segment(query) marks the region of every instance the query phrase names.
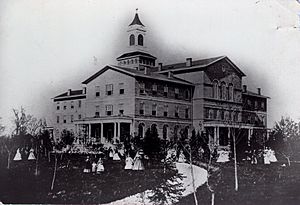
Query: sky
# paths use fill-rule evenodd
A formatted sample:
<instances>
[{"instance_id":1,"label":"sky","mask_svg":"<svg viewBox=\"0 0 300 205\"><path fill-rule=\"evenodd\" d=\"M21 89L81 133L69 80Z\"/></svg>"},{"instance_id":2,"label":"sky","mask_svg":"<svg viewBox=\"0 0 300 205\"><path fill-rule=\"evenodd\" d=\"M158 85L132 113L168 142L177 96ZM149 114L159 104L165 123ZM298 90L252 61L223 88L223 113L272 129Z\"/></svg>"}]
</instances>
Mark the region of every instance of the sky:
<instances>
[{"instance_id":1,"label":"sky","mask_svg":"<svg viewBox=\"0 0 300 205\"><path fill-rule=\"evenodd\" d=\"M259 86L262 90L262 94L269 96L268 107L268 127L272 127L282 116L289 116L298 122L300 118L300 79L300 27L300 4L295 0L209 0L154 0L150 1L142 0L53 0L49 1L41 0L1 0L0 5L0 111L1 123L7 126L7 130L11 129L13 117L12 108L19 108L23 106L27 112L39 118L45 118L51 126L52 98L70 89L81 89L81 82L107 64L115 64L115 58L127 50L127 28L133 18L137 8L142 23L146 26L147 34L145 41L149 52L158 58L158 62L167 63L183 62L188 57L195 59L207 58L226 55L248 76L243 81L248 85L248 89L255 91Z\"/></svg>"}]
</instances>

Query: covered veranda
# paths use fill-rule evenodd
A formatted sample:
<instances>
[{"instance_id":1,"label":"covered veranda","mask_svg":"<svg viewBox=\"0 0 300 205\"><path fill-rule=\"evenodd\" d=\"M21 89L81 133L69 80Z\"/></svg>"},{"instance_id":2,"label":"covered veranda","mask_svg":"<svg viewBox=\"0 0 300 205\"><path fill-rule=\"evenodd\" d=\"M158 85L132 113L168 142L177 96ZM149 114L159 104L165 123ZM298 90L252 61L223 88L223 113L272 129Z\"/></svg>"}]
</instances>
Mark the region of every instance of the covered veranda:
<instances>
[{"instance_id":1,"label":"covered veranda","mask_svg":"<svg viewBox=\"0 0 300 205\"><path fill-rule=\"evenodd\" d=\"M77 140L79 144L86 144L91 143L96 144L115 143L122 142L124 137L133 133L134 126L133 125L133 119L129 117L123 116L112 116L108 117L86 118L79 121L75 121Z\"/></svg>"}]
</instances>

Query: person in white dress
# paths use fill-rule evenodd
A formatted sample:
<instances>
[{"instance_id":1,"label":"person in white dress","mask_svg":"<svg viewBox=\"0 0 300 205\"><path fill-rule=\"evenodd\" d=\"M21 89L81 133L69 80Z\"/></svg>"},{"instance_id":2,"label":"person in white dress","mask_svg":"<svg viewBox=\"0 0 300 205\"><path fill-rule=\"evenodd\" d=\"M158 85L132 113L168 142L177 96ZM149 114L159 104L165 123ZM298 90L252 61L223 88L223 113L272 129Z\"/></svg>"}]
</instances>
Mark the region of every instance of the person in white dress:
<instances>
[{"instance_id":1,"label":"person in white dress","mask_svg":"<svg viewBox=\"0 0 300 205\"><path fill-rule=\"evenodd\" d=\"M104 170L103 161L101 157L100 157L97 163L97 170L96 170L98 175L99 174L102 172L104 172Z\"/></svg>"},{"instance_id":2,"label":"person in white dress","mask_svg":"<svg viewBox=\"0 0 300 205\"><path fill-rule=\"evenodd\" d=\"M186 160L185 155L184 155L182 150L181 150L179 155L178 162L182 163L186 162Z\"/></svg>"},{"instance_id":3,"label":"person in white dress","mask_svg":"<svg viewBox=\"0 0 300 205\"><path fill-rule=\"evenodd\" d=\"M215 162L222 162L222 163L230 161L229 158L229 152L224 150L222 150L218 152L219 155L217 161Z\"/></svg>"},{"instance_id":4,"label":"person in white dress","mask_svg":"<svg viewBox=\"0 0 300 205\"><path fill-rule=\"evenodd\" d=\"M270 164L270 153L268 149L265 149L263 153L264 160L264 164Z\"/></svg>"},{"instance_id":5,"label":"person in white dress","mask_svg":"<svg viewBox=\"0 0 300 205\"><path fill-rule=\"evenodd\" d=\"M118 150L117 149L114 153L113 158L114 161L120 161L121 160L119 156Z\"/></svg>"},{"instance_id":6,"label":"person in white dress","mask_svg":"<svg viewBox=\"0 0 300 205\"><path fill-rule=\"evenodd\" d=\"M93 173L96 172L97 167L97 163L95 162L93 162L92 165L92 171Z\"/></svg>"},{"instance_id":7,"label":"person in white dress","mask_svg":"<svg viewBox=\"0 0 300 205\"><path fill-rule=\"evenodd\" d=\"M270 149L269 148L270 158L270 162L277 162L278 161L275 155L275 154L274 150Z\"/></svg>"},{"instance_id":8,"label":"person in white dress","mask_svg":"<svg viewBox=\"0 0 300 205\"><path fill-rule=\"evenodd\" d=\"M34 149L32 148L31 147L30 152L28 158L28 160L36 160L36 158L34 154Z\"/></svg>"},{"instance_id":9,"label":"person in white dress","mask_svg":"<svg viewBox=\"0 0 300 205\"><path fill-rule=\"evenodd\" d=\"M125 160L125 168L123 169L128 170L132 170L133 168L133 164L134 162L132 158L128 155Z\"/></svg>"},{"instance_id":10,"label":"person in white dress","mask_svg":"<svg viewBox=\"0 0 300 205\"><path fill-rule=\"evenodd\" d=\"M114 155L114 153L112 149L110 147L109 150L109 158L112 159Z\"/></svg>"},{"instance_id":11,"label":"person in white dress","mask_svg":"<svg viewBox=\"0 0 300 205\"><path fill-rule=\"evenodd\" d=\"M91 171L92 166L90 160L89 156L88 155L85 161L85 167L83 171L85 173L90 173Z\"/></svg>"},{"instance_id":12,"label":"person in white dress","mask_svg":"<svg viewBox=\"0 0 300 205\"><path fill-rule=\"evenodd\" d=\"M13 160L15 161L19 161L22 160L21 153L20 154L20 149L18 148L14 158Z\"/></svg>"},{"instance_id":13,"label":"person in white dress","mask_svg":"<svg viewBox=\"0 0 300 205\"><path fill-rule=\"evenodd\" d=\"M142 157L140 153L142 153L138 151L136 154L135 159L134 157L134 162L132 170L143 170L145 169L142 161Z\"/></svg>"}]
</instances>

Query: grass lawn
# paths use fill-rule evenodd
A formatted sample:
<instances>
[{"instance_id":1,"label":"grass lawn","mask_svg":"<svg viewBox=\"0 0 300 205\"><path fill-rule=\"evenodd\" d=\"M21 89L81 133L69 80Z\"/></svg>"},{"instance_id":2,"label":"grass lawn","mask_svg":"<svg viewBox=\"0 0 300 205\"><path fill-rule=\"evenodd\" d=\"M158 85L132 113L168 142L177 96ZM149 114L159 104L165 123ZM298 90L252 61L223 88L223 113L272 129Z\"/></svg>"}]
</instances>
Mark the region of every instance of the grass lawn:
<instances>
[{"instance_id":1,"label":"grass lawn","mask_svg":"<svg viewBox=\"0 0 300 205\"><path fill-rule=\"evenodd\" d=\"M300 163L292 163L290 167L282 168L279 164L263 165L253 165L246 163L240 163L238 166L238 172L239 188L238 192L234 191L234 166L232 162L225 164L214 164L214 166L219 167L219 170L214 172L209 181L215 191L215 204L228 205L240 204L247 205L261 205L259 204L268 205L296 205L300 204ZM204 186L198 188L197 193L197 197L199 204L210 204L211 195L205 184ZM180 200L179 204L194 204L194 200L192 194Z\"/></svg>"},{"instance_id":2,"label":"grass lawn","mask_svg":"<svg viewBox=\"0 0 300 205\"><path fill-rule=\"evenodd\" d=\"M0 170L0 201L4 203L78 203L84 204L99 203L107 203L113 201L156 187L172 176L177 172L169 170L164 174L161 165L146 167L145 171L140 171L124 170L124 161L104 160L105 172L99 175L92 173L83 173L84 163L84 156L69 156L70 162L67 168L67 159L64 159L58 163L57 177L55 181L54 191L50 191L52 177L54 166L54 157L50 164L45 160L41 161L40 168L40 176L34 176L34 164L32 164L33 169L29 170L29 163L26 159L18 163L13 162L12 167L9 171L1 166Z\"/></svg>"}]
</instances>

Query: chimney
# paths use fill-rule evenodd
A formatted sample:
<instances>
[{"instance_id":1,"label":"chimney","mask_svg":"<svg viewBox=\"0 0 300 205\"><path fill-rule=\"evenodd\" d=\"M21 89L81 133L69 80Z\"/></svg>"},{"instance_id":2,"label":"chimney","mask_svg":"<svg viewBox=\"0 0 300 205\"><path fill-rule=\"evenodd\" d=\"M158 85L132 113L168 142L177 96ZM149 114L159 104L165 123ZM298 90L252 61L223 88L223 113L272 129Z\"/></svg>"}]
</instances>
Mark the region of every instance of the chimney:
<instances>
[{"instance_id":1,"label":"chimney","mask_svg":"<svg viewBox=\"0 0 300 205\"><path fill-rule=\"evenodd\" d=\"M261 95L261 88L257 88L257 91L258 95Z\"/></svg>"},{"instance_id":2,"label":"chimney","mask_svg":"<svg viewBox=\"0 0 300 205\"><path fill-rule=\"evenodd\" d=\"M168 71L168 78L174 77L173 76L173 72L172 71Z\"/></svg>"},{"instance_id":3,"label":"chimney","mask_svg":"<svg viewBox=\"0 0 300 205\"><path fill-rule=\"evenodd\" d=\"M192 58L186 58L186 67L191 67L192 65Z\"/></svg>"},{"instance_id":4,"label":"chimney","mask_svg":"<svg viewBox=\"0 0 300 205\"><path fill-rule=\"evenodd\" d=\"M68 89L67 95L70 96L71 94L71 89Z\"/></svg>"},{"instance_id":5,"label":"chimney","mask_svg":"<svg viewBox=\"0 0 300 205\"><path fill-rule=\"evenodd\" d=\"M162 69L162 63L158 63L158 71L161 71Z\"/></svg>"},{"instance_id":6,"label":"chimney","mask_svg":"<svg viewBox=\"0 0 300 205\"><path fill-rule=\"evenodd\" d=\"M243 85L243 92L247 92L247 85Z\"/></svg>"}]
</instances>

